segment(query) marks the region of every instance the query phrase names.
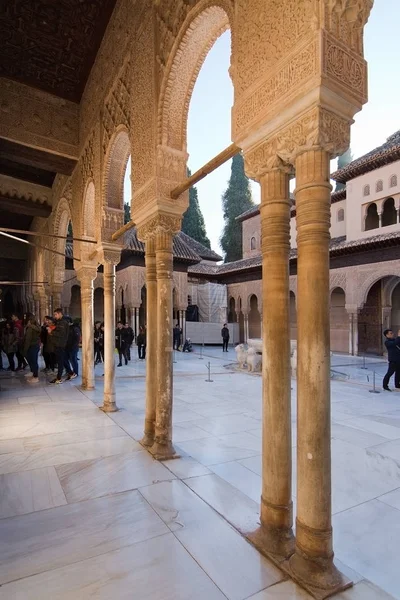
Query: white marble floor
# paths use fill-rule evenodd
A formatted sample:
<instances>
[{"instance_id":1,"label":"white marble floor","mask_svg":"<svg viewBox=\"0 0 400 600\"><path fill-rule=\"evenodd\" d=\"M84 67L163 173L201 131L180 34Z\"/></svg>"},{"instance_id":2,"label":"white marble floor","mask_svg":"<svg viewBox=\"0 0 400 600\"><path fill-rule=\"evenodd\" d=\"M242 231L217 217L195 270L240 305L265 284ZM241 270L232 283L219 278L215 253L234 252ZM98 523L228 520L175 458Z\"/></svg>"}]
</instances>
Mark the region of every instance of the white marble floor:
<instances>
[{"instance_id":1,"label":"white marble floor","mask_svg":"<svg viewBox=\"0 0 400 600\"><path fill-rule=\"evenodd\" d=\"M226 368L233 353L225 358L219 350L207 349L202 360L196 355L176 355L174 386L174 441L182 458L161 464L153 460L138 442L143 432L145 363L133 361L130 366L116 371L119 412L108 416L97 409L102 400L102 365L97 366L96 391L81 393L78 380L54 388L43 382L31 386L24 377L0 376L0 600L76 600L121 598L155 600L305 600L311 598L258 553L241 535L257 527L261 486L261 379L257 376L231 372ZM400 394L369 394L366 386L342 382L332 382L333 503L335 552L340 568L351 576L356 586L337 597L341 600L381 600L400 599L400 574L397 565L397 540L400 534ZM206 363L211 362L213 384L206 382ZM293 424L295 428L295 399L293 395Z\"/></svg>"}]
</instances>

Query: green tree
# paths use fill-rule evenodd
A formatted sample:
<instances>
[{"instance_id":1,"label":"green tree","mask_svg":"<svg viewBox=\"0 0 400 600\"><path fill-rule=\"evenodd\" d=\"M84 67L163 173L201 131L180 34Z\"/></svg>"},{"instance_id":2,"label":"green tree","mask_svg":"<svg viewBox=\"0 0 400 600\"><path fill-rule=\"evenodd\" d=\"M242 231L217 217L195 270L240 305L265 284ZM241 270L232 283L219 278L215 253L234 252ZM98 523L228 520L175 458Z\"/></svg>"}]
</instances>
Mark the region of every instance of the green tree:
<instances>
[{"instance_id":1,"label":"green tree","mask_svg":"<svg viewBox=\"0 0 400 600\"><path fill-rule=\"evenodd\" d=\"M125 202L124 205L124 224L126 224L131 221L130 205L128 202Z\"/></svg>"},{"instance_id":2,"label":"green tree","mask_svg":"<svg viewBox=\"0 0 400 600\"><path fill-rule=\"evenodd\" d=\"M246 175L244 169L244 161L242 155L239 154L233 157L231 168L231 174L228 186L222 197L222 205L225 224L220 240L221 246L225 254L225 262L230 262L242 259L242 224L236 220L239 215L255 206L252 197L249 179Z\"/></svg>"},{"instance_id":3,"label":"green tree","mask_svg":"<svg viewBox=\"0 0 400 600\"><path fill-rule=\"evenodd\" d=\"M191 187L189 190L189 206L183 217L182 226L182 231L195 240L201 243L208 248L211 248L210 240L207 236L204 218L200 208L197 189L196 187ZM190 171L188 168L187 173L188 177L192 176Z\"/></svg>"},{"instance_id":4,"label":"green tree","mask_svg":"<svg viewBox=\"0 0 400 600\"><path fill-rule=\"evenodd\" d=\"M343 168L349 164L353 161L353 156L352 154L351 149L350 147L347 151L338 157L337 166L338 170ZM343 189L345 189L346 185L340 182L336 182L335 191L339 191Z\"/></svg>"}]
</instances>

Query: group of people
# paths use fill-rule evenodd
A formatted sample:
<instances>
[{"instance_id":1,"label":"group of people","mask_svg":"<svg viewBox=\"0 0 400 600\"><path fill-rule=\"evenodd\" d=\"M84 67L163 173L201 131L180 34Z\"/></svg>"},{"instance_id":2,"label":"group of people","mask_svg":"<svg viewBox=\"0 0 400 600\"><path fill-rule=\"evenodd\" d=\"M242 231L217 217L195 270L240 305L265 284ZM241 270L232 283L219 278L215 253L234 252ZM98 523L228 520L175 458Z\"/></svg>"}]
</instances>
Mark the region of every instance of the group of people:
<instances>
[{"instance_id":1,"label":"group of people","mask_svg":"<svg viewBox=\"0 0 400 600\"><path fill-rule=\"evenodd\" d=\"M28 365L30 369L28 381L33 384L39 382L39 371L38 356L41 348L45 364L44 373L55 373L55 377L49 382L55 384L62 383L62 377L65 369L68 381L78 376L78 354L81 337L80 327L69 317L64 316L61 308L57 308L54 312L54 316L45 316L41 326L33 314L25 314L23 320L14 314L3 325L1 335L1 349L7 356L9 365L7 369L12 373L25 370ZM0 370L3 366L0 350Z\"/></svg>"},{"instance_id":2,"label":"group of people","mask_svg":"<svg viewBox=\"0 0 400 600\"><path fill-rule=\"evenodd\" d=\"M135 340L135 334L132 327L119 321L115 333L115 349L119 357L118 367L123 366L123 360L126 366L131 359L131 347ZM95 365L104 362L104 323L97 321L94 328L94 347ZM146 327L140 327L139 332L136 337L136 342L138 350L138 356L139 360L144 360L146 356Z\"/></svg>"}]
</instances>

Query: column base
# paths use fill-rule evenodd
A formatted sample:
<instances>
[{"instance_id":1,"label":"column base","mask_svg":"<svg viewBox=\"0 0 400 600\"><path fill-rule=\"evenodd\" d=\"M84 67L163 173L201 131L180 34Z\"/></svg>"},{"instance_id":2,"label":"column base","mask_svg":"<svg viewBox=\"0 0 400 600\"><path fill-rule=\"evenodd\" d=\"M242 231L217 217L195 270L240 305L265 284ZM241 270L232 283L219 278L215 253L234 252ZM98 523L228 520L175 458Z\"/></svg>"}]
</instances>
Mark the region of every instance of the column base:
<instances>
[{"instance_id":1,"label":"column base","mask_svg":"<svg viewBox=\"0 0 400 600\"><path fill-rule=\"evenodd\" d=\"M292 528L278 528L262 525L256 530L246 535L247 539L264 555L270 558L272 554L274 558L274 562L282 562L289 558L294 553L295 542Z\"/></svg>"},{"instance_id":2,"label":"column base","mask_svg":"<svg viewBox=\"0 0 400 600\"><path fill-rule=\"evenodd\" d=\"M95 386L94 385L90 385L84 384L82 383L80 387L81 387L82 390L87 391L93 391L95 390Z\"/></svg>"},{"instance_id":3,"label":"column base","mask_svg":"<svg viewBox=\"0 0 400 600\"><path fill-rule=\"evenodd\" d=\"M103 406L99 407L103 412L110 413L119 411L119 409L114 398L107 400L109 399L104 398L103 402Z\"/></svg>"},{"instance_id":4,"label":"column base","mask_svg":"<svg viewBox=\"0 0 400 600\"><path fill-rule=\"evenodd\" d=\"M290 576L293 580L310 593L311 596L317 600L324 600L351 587L354 583L341 573L336 567L333 562L333 558L309 558L297 548L295 552L291 558L283 563L282 567Z\"/></svg>"},{"instance_id":5,"label":"column base","mask_svg":"<svg viewBox=\"0 0 400 600\"><path fill-rule=\"evenodd\" d=\"M155 459L161 461L180 458L180 455L176 451L171 441L166 442L168 443L162 443L156 440L153 445L149 450Z\"/></svg>"},{"instance_id":6,"label":"column base","mask_svg":"<svg viewBox=\"0 0 400 600\"><path fill-rule=\"evenodd\" d=\"M142 439L139 442L141 445L147 448L151 448L154 444L154 434L146 433L144 433L144 435Z\"/></svg>"}]
</instances>

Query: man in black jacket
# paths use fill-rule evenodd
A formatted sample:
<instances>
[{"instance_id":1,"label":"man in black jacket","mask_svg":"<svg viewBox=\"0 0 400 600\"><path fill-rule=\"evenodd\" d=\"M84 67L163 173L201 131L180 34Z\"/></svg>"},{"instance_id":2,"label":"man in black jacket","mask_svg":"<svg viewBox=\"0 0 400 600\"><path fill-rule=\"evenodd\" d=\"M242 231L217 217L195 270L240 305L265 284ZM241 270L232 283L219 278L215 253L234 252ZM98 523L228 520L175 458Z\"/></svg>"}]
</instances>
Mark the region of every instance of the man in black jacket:
<instances>
[{"instance_id":1,"label":"man in black jacket","mask_svg":"<svg viewBox=\"0 0 400 600\"><path fill-rule=\"evenodd\" d=\"M128 353L129 335L122 322L118 322L116 331L115 332L115 346L118 352L119 356L119 364L116 366L121 367L122 365L122 357L125 361L125 365L128 365Z\"/></svg>"},{"instance_id":2,"label":"man in black jacket","mask_svg":"<svg viewBox=\"0 0 400 600\"><path fill-rule=\"evenodd\" d=\"M386 329L383 333L385 337L385 343L388 353L388 361L389 363L388 370L383 380L383 389L387 391L392 391L389 387L389 381L392 375L395 374L395 388L400 390L400 330L396 338L392 330Z\"/></svg>"},{"instance_id":3,"label":"man in black jacket","mask_svg":"<svg viewBox=\"0 0 400 600\"><path fill-rule=\"evenodd\" d=\"M221 335L223 342L223 352L228 352L228 347L230 336L229 328L228 327L226 322L221 330Z\"/></svg>"},{"instance_id":4,"label":"man in black jacket","mask_svg":"<svg viewBox=\"0 0 400 600\"><path fill-rule=\"evenodd\" d=\"M54 329L49 328L49 333L52 337L54 344L58 368L57 375L55 379L49 383L59 384L62 383L62 376L65 358L65 352L69 331L69 322L64 318L63 313L61 308L57 308L54 312L55 325Z\"/></svg>"},{"instance_id":5,"label":"man in black jacket","mask_svg":"<svg viewBox=\"0 0 400 600\"><path fill-rule=\"evenodd\" d=\"M72 321L71 317L65 317L69 325L69 329L65 352L65 358L64 365L67 372L67 380L75 379L78 375L78 357L79 345L81 337L81 333L80 329L78 325Z\"/></svg>"}]
</instances>

